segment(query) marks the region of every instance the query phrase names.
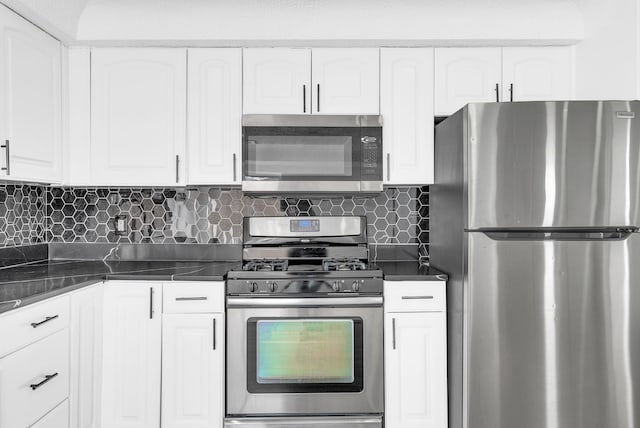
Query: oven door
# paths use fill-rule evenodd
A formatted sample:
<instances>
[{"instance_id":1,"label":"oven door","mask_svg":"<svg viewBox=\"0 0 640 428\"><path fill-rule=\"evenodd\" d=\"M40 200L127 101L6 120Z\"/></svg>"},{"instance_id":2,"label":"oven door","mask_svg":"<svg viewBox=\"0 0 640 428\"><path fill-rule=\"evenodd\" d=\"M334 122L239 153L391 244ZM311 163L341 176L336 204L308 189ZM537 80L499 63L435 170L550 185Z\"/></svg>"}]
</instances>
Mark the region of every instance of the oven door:
<instances>
[{"instance_id":1,"label":"oven door","mask_svg":"<svg viewBox=\"0 0 640 428\"><path fill-rule=\"evenodd\" d=\"M299 192L303 191L332 192L357 192L361 190L361 131L360 127L281 127L243 127L243 171L242 190L250 192Z\"/></svg>"},{"instance_id":2,"label":"oven door","mask_svg":"<svg viewBox=\"0 0 640 428\"><path fill-rule=\"evenodd\" d=\"M227 415L310 415L379 414L383 413L383 318L381 297L281 298L239 298L229 297L227 305Z\"/></svg>"}]
</instances>

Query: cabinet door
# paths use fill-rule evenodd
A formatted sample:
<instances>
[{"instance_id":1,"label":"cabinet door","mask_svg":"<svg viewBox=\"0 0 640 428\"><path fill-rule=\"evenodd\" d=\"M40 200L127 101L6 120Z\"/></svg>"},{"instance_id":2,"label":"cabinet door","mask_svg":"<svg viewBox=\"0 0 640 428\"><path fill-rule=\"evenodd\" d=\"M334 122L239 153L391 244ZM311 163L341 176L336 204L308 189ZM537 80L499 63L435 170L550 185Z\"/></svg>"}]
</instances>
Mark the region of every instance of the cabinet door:
<instances>
[{"instance_id":1,"label":"cabinet door","mask_svg":"<svg viewBox=\"0 0 640 428\"><path fill-rule=\"evenodd\" d=\"M98 185L176 185L184 182L183 154L186 130L186 50L165 48L105 48L92 50L91 103L91 137L92 183Z\"/></svg>"},{"instance_id":2,"label":"cabinet door","mask_svg":"<svg viewBox=\"0 0 640 428\"><path fill-rule=\"evenodd\" d=\"M446 321L444 312L425 312L423 313L388 313L385 317L385 421L386 428L447 428L447 376L446 353Z\"/></svg>"},{"instance_id":3,"label":"cabinet door","mask_svg":"<svg viewBox=\"0 0 640 428\"><path fill-rule=\"evenodd\" d=\"M9 168L0 172L0 178L52 183L62 181L61 153L61 47L59 42L5 7L0 7L0 89L0 137L3 147L0 151L0 164L5 169L8 150ZM5 148L7 140L10 148Z\"/></svg>"},{"instance_id":4,"label":"cabinet door","mask_svg":"<svg viewBox=\"0 0 640 428\"><path fill-rule=\"evenodd\" d=\"M69 400L70 404L70 428L95 428L99 426L100 395L100 381L102 358L101 354L102 346L102 283L77 292L71 296L70 351L70 367L71 371Z\"/></svg>"},{"instance_id":5,"label":"cabinet door","mask_svg":"<svg viewBox=\"0 0 640 428\"><path fill-rule=\"evenodd\" d=\"M435 116L447 116L453 113L468 103L477 102L498 102L503 89L498 86L502 82L501 69L501 48L435 48Z\"/></svg>"},{"instance_id":6,"label":"cabinet door","mask_svg":"<svg viewBox=\"0 0 640 428\"><path fill-rule=\"evenodd\" d=\"M273 48L243 49L243 113L248 114L309 114L311 110L311 90L310 86L311 70L311 51L307 49Z\"/></svg>"},{"instance_id":7,"label":"cabinet door","mask_svg":"<svg viewBox=\"0 0 640 428\"><path fill-rule=\"evenodd\" d=\"M356 49L352 48L343 49L339 48L322 48L312 50L313 113L324 114L365 114L378 115L380 110L379 89L379 49L369 48Z\"/></svg>"},{"instance_id":8,"label":"cabinet door","mask_svg":"<svg viewBox=\"0 0 640 428\"><path fill-rule=\"evenodd\" d=\"M223 314L169 314L163 316L162 407L162 428L193 428L198 427L221 428L224 416L224 337Z\"/></svg>"},{"instance_id":9,"label":"cabinet door","mask_svg":"<svg viewBox=\"0 0 640 428\"><path fill-rule=\"evenodd\" d=\"M188 57L188 184L240 184L241 145L242 93L242 58L240 49L189 49Z\"/></svg>"},{"instance_id":10,"label":"cabinet door","mask_svg":"<svg viewBox=\"0 0 640 428\"><path fill-rule=\"evenodd\" d=\"M69 428L69 401L65 400L41 419L30 427L33 428Z\"/></svg>"},{"instance_id":11,"label":"cabinet door","mask_svg":"<svg viewBox=\"0 0 640 428\"><path fill-rule=\"evenodd\" d=\"M503 75L504 101L538 101L569 100L573 98L572 60L572 53L571 48L561 47L531 47L517 48L503 48Z\"/></svg>"},{"instance_id":12,"label":"cabinet door","mask_svg":"<svg viewBox=\"0 0 640 428\"><path fill-rule=\"evenodd\" d=\"M161 334L161 284L152 283L121 281L106 282L104 289L102 398L102 426L112 428L157 428L160 423Z\"/></svg>"},{"instance_id":13,"label":"cabinet door","mask_svg":"<svg viewBox=\"0 0 640 428\"><path fill-rule=\"evenodd\" d=\"M433 146L434 142L433 123L433 48L390 48L381 50L381 90L380 107L384 122L383 132L385 179L385 184L433 184Z\"/></svg>"}]
</instances>

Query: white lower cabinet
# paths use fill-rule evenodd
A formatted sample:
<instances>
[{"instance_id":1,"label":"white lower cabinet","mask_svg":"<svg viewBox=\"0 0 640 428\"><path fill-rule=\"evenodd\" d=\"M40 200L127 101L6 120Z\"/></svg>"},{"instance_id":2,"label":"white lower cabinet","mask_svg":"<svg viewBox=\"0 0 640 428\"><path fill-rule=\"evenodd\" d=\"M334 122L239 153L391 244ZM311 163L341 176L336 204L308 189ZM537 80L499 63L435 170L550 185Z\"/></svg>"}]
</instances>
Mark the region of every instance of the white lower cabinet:
<instances>
[{"instance_id":1,"label":"white lower cabinet","mask_svg":"<svg viewBox=\"0 0 640 428\"><path fill-rule=\"evenodd\" d=\"M69 428L69 400L65 400L59 405L54 409L47 414L41 419L33 425L32 424L31 428Z\"/></svg>"},{"instance_id":2,"label":"white lower cabinet","mask_svg":"<svg viewBox=\"0 0 640 428\"><path fill-rule=\"evenodd\" d=\"M445 282L393 282L385 281L385 302L400 302L390 307L385 307L385 424L386 428L446 428L448 423L447 412L446 317L444 295L441 291L445 288ZM425 285L422 293L421 284Z\"/></svg>"},{"instance_id":3,"label":"white lower cabinet","mask_svg":"<svg viewBox=\"0 0 640 428\"><path fill-rule=\"evenodd\" d=\"M107 281L104 287L102 390L102 428L158 428L160 424L161 352L161 327L162 288L159 282Z\"/></svg>"}]
</instances>

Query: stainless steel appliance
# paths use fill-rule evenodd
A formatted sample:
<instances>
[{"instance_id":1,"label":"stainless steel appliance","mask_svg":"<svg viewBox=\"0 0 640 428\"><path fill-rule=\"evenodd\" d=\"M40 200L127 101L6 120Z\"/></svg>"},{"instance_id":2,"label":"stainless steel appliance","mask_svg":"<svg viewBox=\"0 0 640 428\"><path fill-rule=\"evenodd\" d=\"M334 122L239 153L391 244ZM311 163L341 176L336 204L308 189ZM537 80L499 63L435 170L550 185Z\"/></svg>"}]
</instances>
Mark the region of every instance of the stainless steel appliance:
<instances>
[{"instance_id":1,"label":"stainless steel appliance","mask_svg":"<svg viewBox=\"0 0 640 428\"><path fill-rule=\"evenodd\" d=\"M382 424L383 402L383 341L382 272L368 265L366 217L254 217L244 219L243 269L229 272L227 282L227 417L224 425L228 427L335 426L349 428L380 428Z\"/></svg>"},{"instance_id":2,"label":"stainless steel appliance","mask_svg":"<svg viewBox=\"0 0 640 428\"><path fill-rule=\"evenodd\" d=\"M243 120L243 165L242 190L246 192L269 193L306 193L310 192L339 193L382 192L383 167L382 144L382 116L262 115L244 115Z\"/></svg>"},{"instance_id":3,"label":"stainless steel appliance","mask_svg":"<svg viewBox=\"0 0 640 428\"><path fill-rule=\"evenodd\" d=\"M431 187L431 264L449 274L448 293L450 424L451 428L637 428L640 424L640 183L640 102L549 102L470 104L437 126L435 154L436 184Z\"/></svg>"}]
</instances>

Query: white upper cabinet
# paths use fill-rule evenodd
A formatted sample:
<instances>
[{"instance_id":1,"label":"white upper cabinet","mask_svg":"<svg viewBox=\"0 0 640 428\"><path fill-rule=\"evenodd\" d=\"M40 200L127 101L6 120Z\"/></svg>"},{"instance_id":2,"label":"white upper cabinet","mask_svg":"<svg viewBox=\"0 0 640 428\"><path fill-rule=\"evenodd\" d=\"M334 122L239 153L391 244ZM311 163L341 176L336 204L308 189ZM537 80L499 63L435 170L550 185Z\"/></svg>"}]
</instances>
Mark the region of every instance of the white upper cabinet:
<instances>
[{"instance_id":1,"label":"white upper cabinet","mask_svg":"<svg viewBox=\"0 0 640 428\"><path fill-rule=\"evenodd\" d=\"M312 50L313 113L322 114L368 114L375 115L379 114L379 72L380 66L378 49L366 48L320 48Z\"/></svg>"},{"instance_id":2,"label":"white upper cabinet","mask_svg":"<svg viewBox=\"0 0 640 428\"><path fill-rule=\"evenodd\" d=\"M61 150L61 47L59 42L0 4L0 89L0 138L3 146L0 151L1 179L54 183L62 181Z\"/></svg>"},{"instance_id":3,"label":"white upper cabinet","mask_svg":"<svg viewBox=\"0 0 640 428\"><path fill-rule=\"evenodd\" d=\"M435 116L447 116L453 113L468 103L477 102L494 102L499 101L500 84L502 80L501 71L501 48L436 48L435 53Z\"/></svg>"},{"instance_id":4,"label":"white upper cabinet","mask_svg":"<svg viewBox=\"0 0 640 428\"><path fill-rule=\"evenodd\" d=\"M396 185L419 184L433 184L433 146L434 142L433 123L433 75L434 53L432 48L385 48L380 51L381 62L380 81L380 112L383 117L384 171L384 183Z\"/></svg>"},{"instance_id":5,"label":"white upper cabinet","mask_svg":"<svg viewBox=\"0 0 640 428\"><path fill-rule=\"evenodd\" d=\"M571 49L563 47L542 47L538 48L532 47L503 48L503 101L540 101L569 100L573 98L572 59Z\"/></svg>"},{"instance_id":6,"label":"white upper cabinet","mask_svg":"<svg viewBox=\"0 0 640 428\"><path fill-rule=\"evenodd\" d=\"M311 112L311 89L310 85L311 73L311 49L271 48L243 49L243 113L248 114L303 114Z\"/></svg>"},{"instance_id":7,"label":"white upper cabinet","mask_svg":"<svg viewBox=\"0 0 640 428\"><path fill-rule=\"evenodd\" d=\"M184 153L186 133L186 50L167 48L101 48L92 50L91 89L91 147L92 185L173 185L185 183Z\"/></svg>"},{"instance_id":8,"label":"white upper cabinet","mask_svg":"<svg viewBox=\"0 0 640 428\"><path fill-rule=\"evenodd\" d=\"M242 49L188 49L188 134L187 149L188 171L188 184L239 184L241 180L240 166L242 161L241 150L242 86Z\"/></svg>"}]
</instances>

